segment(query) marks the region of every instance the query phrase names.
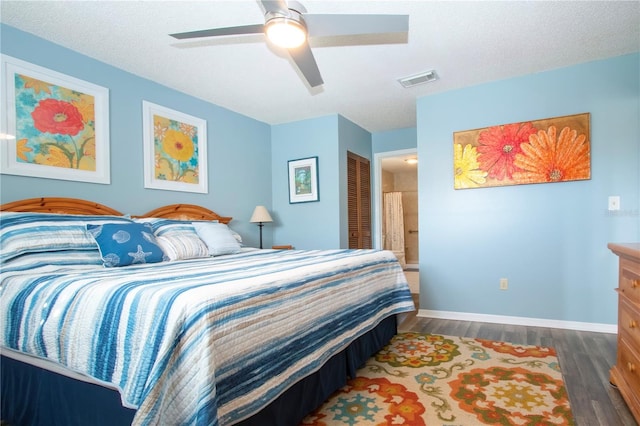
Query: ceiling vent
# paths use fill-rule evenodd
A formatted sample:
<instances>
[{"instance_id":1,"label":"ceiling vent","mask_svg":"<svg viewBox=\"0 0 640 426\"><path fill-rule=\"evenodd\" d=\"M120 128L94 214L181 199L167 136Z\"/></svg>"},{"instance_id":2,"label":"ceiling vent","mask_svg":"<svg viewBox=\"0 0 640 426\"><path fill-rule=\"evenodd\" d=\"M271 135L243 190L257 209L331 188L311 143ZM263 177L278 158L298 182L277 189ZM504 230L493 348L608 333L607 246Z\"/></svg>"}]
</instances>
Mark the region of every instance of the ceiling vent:
<instances>
[{"instance_id":1,"label":"ceiling vent","mask_svg":"<svg viewBox=\"0 0 640 426\"><path fill-rule=\"evenodd\" d=\"M431 70L422 73L400 79L398 80L403 87L406 88L412 87L416 85L425 83L432 82L438 79L438 77L435 70Z\"/></svg>"}]
</instances>

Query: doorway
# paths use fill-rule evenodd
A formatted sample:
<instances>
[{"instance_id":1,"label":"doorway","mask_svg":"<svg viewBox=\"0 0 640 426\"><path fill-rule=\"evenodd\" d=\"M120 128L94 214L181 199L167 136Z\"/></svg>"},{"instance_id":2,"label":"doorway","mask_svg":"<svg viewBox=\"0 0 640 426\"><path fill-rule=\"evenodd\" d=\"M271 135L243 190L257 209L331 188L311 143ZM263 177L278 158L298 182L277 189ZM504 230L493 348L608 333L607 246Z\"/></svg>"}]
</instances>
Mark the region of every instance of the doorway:
<instances>
[{"instance_id":1,"label":"doorway","mask_svg":"<svg viewBox=\"0 0 640 426\"><path fill-rule=\"evenodd\" d=\"M417 149L408 149L374 154L374 188L376 188L374 195L374 246L379 249L391 249L401 261L411 288L412 293L419 294L418 270L419 264L418 194ZM389 221L389 207L387 206L385 212L385 198L389 200L396 200L401 193L402 225L403 244L399 246L395 235L386 228L394 225L393 221ZM389 238L393 238L394 242L390 244Z\"/></svg>"}]
</instances>

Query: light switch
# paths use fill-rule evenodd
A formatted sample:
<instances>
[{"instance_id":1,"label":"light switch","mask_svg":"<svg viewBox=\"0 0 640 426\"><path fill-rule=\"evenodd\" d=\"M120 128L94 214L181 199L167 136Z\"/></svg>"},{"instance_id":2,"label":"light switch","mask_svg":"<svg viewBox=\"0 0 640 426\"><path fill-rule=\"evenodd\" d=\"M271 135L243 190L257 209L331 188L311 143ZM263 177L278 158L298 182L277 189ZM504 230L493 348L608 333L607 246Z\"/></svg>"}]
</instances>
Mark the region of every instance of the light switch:
<instances>
[{"instance_id":1,"label":"light switch","mask_svg":"<svg viewBox=\"0 0 640 426\"><path fill-rule=\"evenodd\" d=\"M608 199L608 210L611 211L615 211L620 210L620 197L618 196L609 196Z\"/></svg>"}]
</instances>

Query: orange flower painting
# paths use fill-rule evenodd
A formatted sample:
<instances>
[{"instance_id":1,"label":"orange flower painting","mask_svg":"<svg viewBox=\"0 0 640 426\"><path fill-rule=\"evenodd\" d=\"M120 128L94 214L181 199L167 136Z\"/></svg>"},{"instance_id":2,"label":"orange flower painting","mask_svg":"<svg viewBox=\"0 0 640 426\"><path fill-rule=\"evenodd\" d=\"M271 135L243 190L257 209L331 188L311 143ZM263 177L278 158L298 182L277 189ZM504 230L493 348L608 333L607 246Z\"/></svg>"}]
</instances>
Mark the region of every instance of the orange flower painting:
<instances>
[{"instance_id":1,"label":"orange flower painting","mask_svg":"<svg viewBox=\"0 0 640 426\"><path fill-rule=\"evenodd\" d=\"M525 184L558 182L591 179L590 144L590 113L575 115L501 125L454 133L454 189L460 189Z\"/></svg>"}]
</instances>

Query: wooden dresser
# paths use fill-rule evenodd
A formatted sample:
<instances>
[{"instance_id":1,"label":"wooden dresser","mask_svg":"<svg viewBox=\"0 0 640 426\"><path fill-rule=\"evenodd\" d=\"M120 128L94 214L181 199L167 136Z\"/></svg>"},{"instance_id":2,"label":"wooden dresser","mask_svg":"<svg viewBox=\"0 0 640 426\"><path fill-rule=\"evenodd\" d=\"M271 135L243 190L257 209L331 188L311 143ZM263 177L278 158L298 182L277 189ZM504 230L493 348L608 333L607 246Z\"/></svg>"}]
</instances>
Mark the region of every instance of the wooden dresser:
<instances>
[{"instance_id":1,"label":"wooden dresser","mask_svg":"<svg viewBox=\"0 0 640 426\"><path fill-rule=\"evenodd\" d=\"M610 371L610 382L617 386L636 420L640 425L640 243L617 244L609 243L608 248L619 257L619 282L617 290L619 296L618 319L617 357L616 364Z\"/></svg>"}]
</instances>

